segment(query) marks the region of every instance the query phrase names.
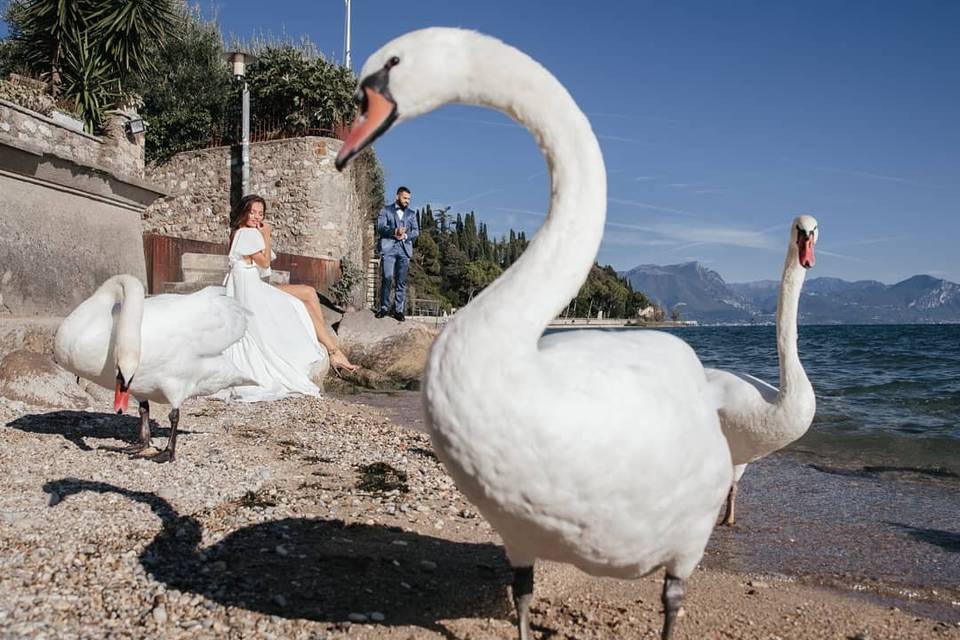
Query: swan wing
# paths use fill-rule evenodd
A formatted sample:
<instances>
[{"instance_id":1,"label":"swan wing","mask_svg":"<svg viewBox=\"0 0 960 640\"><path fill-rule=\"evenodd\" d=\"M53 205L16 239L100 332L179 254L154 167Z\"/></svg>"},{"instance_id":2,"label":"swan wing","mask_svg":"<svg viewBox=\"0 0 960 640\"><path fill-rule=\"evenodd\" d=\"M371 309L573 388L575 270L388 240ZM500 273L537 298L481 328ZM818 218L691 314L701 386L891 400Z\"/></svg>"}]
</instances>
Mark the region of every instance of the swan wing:
<instances>
[{"instance_id":1,"label":"swan wing","mask_svg":"<svg viewBox=\"0 0 960 640\"><path fill-rule=\"evenodd\" d=\"M450 472L516 551L573 564L593 573L634 578L665 562L677 548L698 559L731 476L732 466L715 409L706 400L707 380L692 348L673 336L646 331L633 334L592 331L554 333L541 339L539 364L521 376L538 380L540 389L550 389L552 402L540 402L531 394L521 406L507 407L488 398L469 399L471 416L483 415L476 428L462 419L456 429L448 428L442 415L431 415L434 436L441 438L440 452L457 460ZM511 388L523 388L514 371L502 372Z\"/></svg>"},{"instance_id":2,"label":"swan wing","mask_svg":"<svg viewBox=\"0 0 960 640\"><path fill-rule=\"evenodd\" d=\"M185 349L200 357L217 355L242 338L246 330L249 313L240 303L224 294L225 288L213 286L189 295L166 294L147 298L143 330L144 340L154 336L165 343L163 350L176 349Z\"/></svg>"},{"instance_id":3,"label":"swan wing","mask_svg":"<svg viewBox=\"0 0 960 640\"><path fill-rule=\"evenodd\" d=\"M726 408L749 407L759 406L776 402L779 392L778 388L754 376L744 373L711 368L705 368L707 379L714 391L719 397L720 407Z\"/></svg>"},{"instance_id":4,"label":"swan wing","mask_svg":"<svg viewBox=\"0 0 960 640\"><path fill-rule=\"evenodd\" d=\"M577 359L584 358L587 362L598 363L598 355L602 356L603 367L634 369L640 367L645 370L652 366L661 371L664 378L672 380L687 379L703 382L704 369L692 348L674 335L663 332L646 330L626 331L590 330L565 330L542 337L538 344L542 354Z\"/></svg>"}]
</instances>

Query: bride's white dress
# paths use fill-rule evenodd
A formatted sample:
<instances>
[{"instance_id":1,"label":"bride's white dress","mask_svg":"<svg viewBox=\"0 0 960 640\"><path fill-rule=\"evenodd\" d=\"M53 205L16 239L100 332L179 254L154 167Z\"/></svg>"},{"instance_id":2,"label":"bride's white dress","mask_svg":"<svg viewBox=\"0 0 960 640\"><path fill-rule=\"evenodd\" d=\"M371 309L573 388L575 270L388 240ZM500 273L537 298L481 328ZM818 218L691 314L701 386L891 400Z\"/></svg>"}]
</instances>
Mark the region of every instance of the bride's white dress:
<instances>
[{"instance_id":1,"label":"bride's white dress","mask_svg":"<svg viewBox=\"0 0 960 640\"><path fill-rule=\"evenodd\" d=\"M304 304L297 298L261 280L272 271L249 262L244 258L263 250L265 245L262 235L256 228L239 228L234 235L229 254L230 270L224 283L227 295L236 299L252 314L248 319L248 328L243 338L229 347L225 354L238 368L259 384L232 388L217 394L222 399L250 402L280 399L292 394L302 394L320 397L320 390L308 377L312 367L325 365L328 358L326 350L317 340L314 328Z\"/></svg>"}]
</instances>

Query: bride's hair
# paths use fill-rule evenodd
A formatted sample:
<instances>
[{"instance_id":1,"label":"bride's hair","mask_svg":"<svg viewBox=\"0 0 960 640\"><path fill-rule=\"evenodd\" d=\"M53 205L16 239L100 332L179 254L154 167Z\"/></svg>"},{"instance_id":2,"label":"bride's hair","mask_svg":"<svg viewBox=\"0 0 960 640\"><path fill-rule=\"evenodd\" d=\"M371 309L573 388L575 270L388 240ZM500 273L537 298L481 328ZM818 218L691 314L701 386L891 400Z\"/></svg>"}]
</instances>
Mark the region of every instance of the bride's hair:
<instances>
[{"instance_id":1,"label":"bride's hair","mask_svg":"<svg viewBox=\"0 0 960 640\"><path fill-rule=\"evenodd\" d=\"M265 214L267 209L265 200L260 196L256 194L249 194L242 197L231 211L229 222L230 236L230 242L232 243L233 236L237 229L245 225L247 220L248 215L254 203L261 203Z\"/></svg>"}]
</instances>

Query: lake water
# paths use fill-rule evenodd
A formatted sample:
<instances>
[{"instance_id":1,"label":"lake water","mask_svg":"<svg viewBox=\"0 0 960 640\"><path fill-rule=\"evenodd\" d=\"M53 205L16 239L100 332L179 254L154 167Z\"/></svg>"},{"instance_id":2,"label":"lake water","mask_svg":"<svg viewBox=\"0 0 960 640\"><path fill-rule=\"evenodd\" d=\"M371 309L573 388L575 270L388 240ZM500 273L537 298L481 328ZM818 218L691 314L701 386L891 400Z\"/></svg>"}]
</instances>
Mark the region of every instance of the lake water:
<instances>
[{"instance_id":1,"label":"lake water","mask_svg":"<svg viewBox=\"0 0 960 640\"><path fill-rule=\"evenodd\" d=\"M795 451L851 464L906 467L932 474L960 475L960 325L895 325L803 326L799 327L799 354L817 397L817 413L810 431L790 448ZM705 366L746 372L777 385L779 377L774 326L667 328L694 347ZM620 332L638 329L612 329Z\"/></svg>"},{"instance_id":2,"label":"lake water","mask_svg":"<svg viewBox=\"0 0 960 640\"><path fill-rule=\"evenodd\" d=\"M953 623L960 623L960 573L960 521L957 514L957 491L960 486L960 326L800 326L799 354L817 395L817 414L809 432L786 450L751 464L740 484L737 528L718 527L703 559L707 566L746 573L782 573L825 585L881 597L882 602ZM774 326L752 327L691 327L669 330L695 347L705 365L744 371L776 384L779 378ZM420 391L362 393L349 398L386 409L394 420L413 429L424 429ZM636 331L641 329L589 329L593 331Z\"/></svg>"}]
</instances>

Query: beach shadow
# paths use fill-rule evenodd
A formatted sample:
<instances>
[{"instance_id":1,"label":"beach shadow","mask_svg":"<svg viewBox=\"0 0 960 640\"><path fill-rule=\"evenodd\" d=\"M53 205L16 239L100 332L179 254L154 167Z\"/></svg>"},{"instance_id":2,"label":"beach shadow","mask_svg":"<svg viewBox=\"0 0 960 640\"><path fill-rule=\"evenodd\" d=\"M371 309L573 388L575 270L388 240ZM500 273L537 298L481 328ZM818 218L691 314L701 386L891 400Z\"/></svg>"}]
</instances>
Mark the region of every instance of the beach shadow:
<instances>
[{"instance_id":1,"label":"beach shadow","mask_svg":"<svg viewBox=\"0 0 960 640\"><path fill-rule=\"evenodd\" d=\"M863 471L869 473L885 473L889 472L901 474L914 474L923 475L936 478L960 478L960 474L941 467L915 467L893 466L864 466Z\"/></svg>"},{"instance_id":2,"label":"beach shadow","mask_svg":"<svg viewBox=\"0 0 960 640\"><path fill-rule=\"evenodd\" d=\"M819 464L810 464L806 466L820 472L835 475L867 479L874 479L883 474L889 473L900 476L915 475L940 479L953 479L960 478L960 474L940 467L932 467L880 466L874 465L851 469L830 466Z\"/></svg>"},{"instance_id":3,"label":"beach shadow","mask_svg":"<svg viewBox=\"0 0 960 640\"><path fill-rule=\"evenodd\" d=\"M79 411L61 410L48 413L23 415L5 425L29 433L60 435L83 451L91 451L95 449L86 443L86 439L115 439L133 444L139 440L139 417ZM160 426L154 419L150 420L153 437L169 437L169 428ZM192 432L180 429L178 434L183 435ZM96 448L111 449L116 448L104 446Z\"/></svg>"},{"instance_id":4,"label":"beach shadow","mask_svg":"<svg viewBox=\"0 0 960 640\"><path fill-rule=\"evenodd\" d=\"M942 530L925 528L919 528L900 523L885 521L885 524L902 530L915 539L922 542L940 547L946 551L956 553L960 553L960 533L955 533Z\"/></svg>"},{"instance_id":5,"label":"beach shadow","mask_svg":"<svg viewBox=\"0 0 960 640\"><path fill-rule=\"evenodd\" d=\"M438 460L436 454L431 450L420 447L411 447L407 449L409 453L415 454L422 457L433 460Z\"/></svg>"},{"instance_id":6,"label":"beach shadow","mask_svg":"<svg viewBox=\"0 0 960 640\"><path fill-rule=\"evenodd\" d=\"M199 594L226 606L233 606L290 619L299 618L338 623L351 621L350 614L383 613L383 625L414 625L453 637L439 621L464 617L508 618L512 612L506 590L512 576L502 548L491 544L463 543L407 532L395 526L348 524L341 521L309 518L289 518L247 526L233 532L216 544L201 549L202 527L194 517L180 515L167 501L152 493L133 491L109 484L68 478L46 483L42 489L51 496L51 506L78 492L115 493L149 506L162 522L162 530L140 555L141 565L156 579L171 589Z\"/></svg>"}]
</instances>

